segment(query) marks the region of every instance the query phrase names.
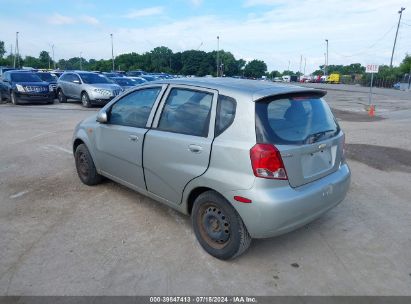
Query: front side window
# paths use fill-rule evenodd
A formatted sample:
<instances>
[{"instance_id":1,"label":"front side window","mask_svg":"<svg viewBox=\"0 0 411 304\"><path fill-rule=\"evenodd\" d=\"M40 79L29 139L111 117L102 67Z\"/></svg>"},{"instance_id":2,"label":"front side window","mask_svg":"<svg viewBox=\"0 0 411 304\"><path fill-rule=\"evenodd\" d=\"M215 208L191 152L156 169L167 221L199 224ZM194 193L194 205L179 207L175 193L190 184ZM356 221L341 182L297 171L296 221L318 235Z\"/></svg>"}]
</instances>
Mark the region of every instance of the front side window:
<instances>
[{"instance_id":1,"label":"front side window","mask_svg":"<svg viewBox=\"0 0 411 304\"><path fill-rule=\"evenodd\" d=\"M111 124L142 128L146 128L147 121L154 103L157 97L161 90L161 87L156 87L135 91L130 93L123 97L117 102L112 106L109 117L109 123Z\"/></svg>"},{"instance_id":2,"label":"front side window","mask_svg":"<svg viewBox=\"0 0 411 304\"><path fill-rule=\"evenodd\" d=\"M185 89L172 89L168 96L163 109L159 123L158 128L160 130L196 136L207 137L208 135L209 125L213 94L205 92L196 91Z\"/></svg>"}]
</instances>

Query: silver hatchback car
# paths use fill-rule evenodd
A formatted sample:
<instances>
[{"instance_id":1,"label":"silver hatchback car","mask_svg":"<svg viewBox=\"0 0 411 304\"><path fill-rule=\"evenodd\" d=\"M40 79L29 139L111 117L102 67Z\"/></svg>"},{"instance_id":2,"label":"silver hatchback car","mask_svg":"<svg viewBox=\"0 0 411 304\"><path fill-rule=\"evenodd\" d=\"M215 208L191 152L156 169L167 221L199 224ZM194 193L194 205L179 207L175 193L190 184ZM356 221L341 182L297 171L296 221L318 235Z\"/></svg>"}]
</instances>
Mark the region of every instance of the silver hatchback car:
<instances>
[{"instance_id":1,"label":"silver hatchback car","mask_svg":"<svg viewBox=\"0 0 411 304\"><path fill-rule=\"evenodd\" d=\"M139 86L114 99L93 116L81 122L74 131L73 149L77 171L82 182L88 185L98 184L104 176L165 204L187 215L191 215L194 231L201 246L210 254L221 259L229 259L238 256L248 248L252 238L267 238L282 234L307 224L335 206L343 200L349 188L350 180L350 170L344 156L344 135L323 97L324 91L258 81L216 78L196 78L158 81Z\"/></svg>"}]
</instances>

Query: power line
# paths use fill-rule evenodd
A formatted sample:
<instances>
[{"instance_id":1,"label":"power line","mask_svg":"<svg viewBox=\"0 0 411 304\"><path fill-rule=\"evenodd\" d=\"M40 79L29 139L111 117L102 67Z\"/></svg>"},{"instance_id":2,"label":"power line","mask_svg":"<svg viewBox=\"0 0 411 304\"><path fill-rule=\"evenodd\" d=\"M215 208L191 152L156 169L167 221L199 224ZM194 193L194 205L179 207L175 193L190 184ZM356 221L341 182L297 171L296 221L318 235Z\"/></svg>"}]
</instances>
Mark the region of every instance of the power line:
<instances>
[{"instance_id":1,"label":"power line","mask_svg":"<svg viewBox=\"0 0 411 304\"><path fill-rule=\"evenodd\" d=\"M354 56L360 55L365 53L370 49L374 47L380 42L392 31L395 26L394 24L393 26L371 45L356 53L349 55L344 55L334 51L334 53L342 57L347 58L356 57Z\"/></svg>"}]
</instances>

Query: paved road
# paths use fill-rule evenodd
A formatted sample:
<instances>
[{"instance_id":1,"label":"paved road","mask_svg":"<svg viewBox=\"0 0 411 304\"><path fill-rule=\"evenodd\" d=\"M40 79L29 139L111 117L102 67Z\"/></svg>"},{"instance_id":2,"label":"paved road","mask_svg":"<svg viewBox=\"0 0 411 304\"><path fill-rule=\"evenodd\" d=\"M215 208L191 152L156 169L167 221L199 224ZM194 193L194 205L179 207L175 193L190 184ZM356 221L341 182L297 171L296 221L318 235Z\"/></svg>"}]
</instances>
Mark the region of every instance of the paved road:
<instances>
[{"instance_id":1,"label":"paved road","mask_svg":"<svg viewBox=\"0 0 411 304\"><path fill-rule=\"evenodd\" d=\"M411 187L411 176L407 166L375 168L375 164L350 160L353 175L351 190L344 202L318 220L296 231L277 238L254 241L249 251L233 261L224 262L207 255L198 244L192 231L189 218L132 191L109 181L95 187L88 187L80 183L75 171L70 142L72 131L76 123L98 109L85 110L78 104L55 105L47 106L22 106L0 105L0 295L108 295L169 294L294 295L411 295ZM402 155L411 152L410 117L366 122L340 121L347 134L347 145L369 143L377 146L395 146L404 149L398 152ZM356 93L346 93L342 109L349 108L350 101L360 97ZM369 155L379 158L373 149ZM333 100L334 106L338 109L339 103Z\"/></svg>"}]
</instances>

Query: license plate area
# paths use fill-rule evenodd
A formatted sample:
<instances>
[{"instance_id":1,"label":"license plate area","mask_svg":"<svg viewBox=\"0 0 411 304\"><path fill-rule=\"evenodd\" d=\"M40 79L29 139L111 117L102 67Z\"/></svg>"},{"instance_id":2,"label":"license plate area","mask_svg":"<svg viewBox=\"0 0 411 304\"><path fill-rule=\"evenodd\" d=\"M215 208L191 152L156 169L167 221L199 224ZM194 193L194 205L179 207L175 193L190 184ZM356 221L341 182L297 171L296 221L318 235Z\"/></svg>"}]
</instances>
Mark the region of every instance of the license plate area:
<instances>
[{"instance_id":1,"label":"license plate area","mask_svg":"<svg viewBox=\"0 0 411 304\"><path fill-rule=\"evenodd\" d=\"M335 161L336 156L337 146L330 146L332 147L327 147L321 150L309 153L303 155L301 159L302 164L302 171L304 178L311 178L319 174L321 174L333 168Z\"/></svg>"}]
</instances>

